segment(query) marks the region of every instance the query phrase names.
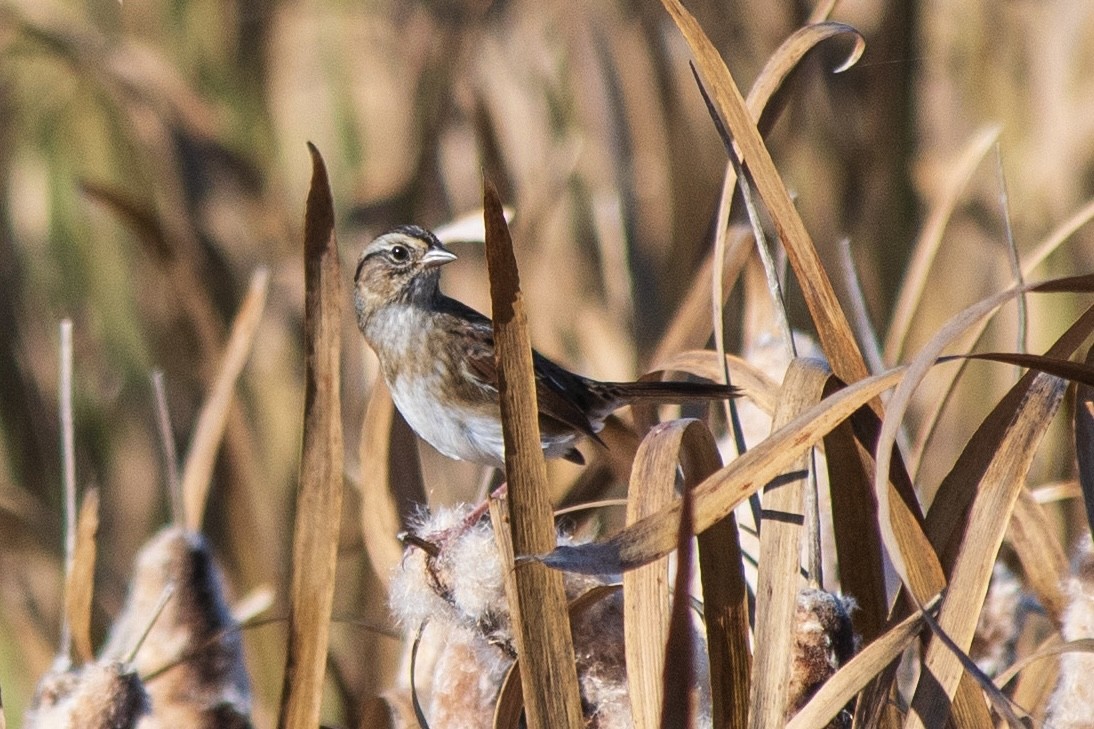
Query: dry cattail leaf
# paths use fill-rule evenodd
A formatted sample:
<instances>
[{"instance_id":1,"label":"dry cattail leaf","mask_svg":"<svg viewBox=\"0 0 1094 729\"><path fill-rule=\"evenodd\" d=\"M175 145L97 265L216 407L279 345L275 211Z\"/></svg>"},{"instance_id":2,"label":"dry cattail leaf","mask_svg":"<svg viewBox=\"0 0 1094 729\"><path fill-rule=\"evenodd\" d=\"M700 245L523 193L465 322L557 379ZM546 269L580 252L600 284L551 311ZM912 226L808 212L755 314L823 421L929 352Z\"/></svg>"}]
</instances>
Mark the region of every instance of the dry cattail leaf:
<instances>
[{"instance_id":1,"label":"dry cattail leaf","mask_svg":"<svg viewBox=\"0 0 1094 729\"><path fill-rule=\"evenodd\" d=\"M700 533L722 519L753 493L778 475L804 451L858 409L900 381L906 370L900 368L857 382L812 407L743 455L706 479L696 487L696 529ZM672 549L675 533L671 525L678 520L678 503L625 529L605 542L568 548L559 548L539 558L548 565L566 570L593 573L622 572L662 556Z\"/></svg>"},{"instance_id":2,"label":"dry cattail leaf","mask_svg":"<svg viewBox=\"0 0 1094 729\"><path fill-rule=\"evenodd\" d=\"M181 488L183 495L186 527L192 531L199 531L210 486L216 457L232 405L235 386L254 344L254 338L264 310L269 281L269 271L261 267L253 274L248 292L235 318L216 378L212 385L199 415L181 476Z\"/></svg>"},{"instance_id":3,"label":"dry cattail leaf","mask_svg":"<svg viewBox=\"0 0 1094 729\"><path fill-rule=\"evenodd\" d=\"M149 729L197 725L249 726L251 684L244 664L241 636L223 593L221 578L205 539L178 527L168 527L148 541L137 556L126 607L115 621L102 658L117 661L132 654L133 667L145 676L153 713L145 720ZM170 599L160 606L165 590L174 590Z\"/></svg>"},{"instance_id":4,"label":"dry cattail leaf","mask_svg":"<svg viewBox=\"0 0 1094 729\"><path fill-rule=\"evenodd\" d=\"M703 264L653 357L652 362L658 362L681 350L701 346L708 338L712 329L706 315L713 299L716 314L722 309L731 284L736 279L750 252L751 231L746 227L726 228L736 181L736 175L732 164L726 164L719 204L714 249ZM799 29L774 52L757 78L748 95L747 107L761 134L767 134L787 100L780 92L807 53L828 38L847 33L855 34L856 46L841 68L852 66L865 48L861 36L852 27L837 23L818 22ZM715 326L715 336L720 338L720 327ZM715 278L712 272L721 270L722 276Z\"/></svg>"},{"instance_id":5,"label":"dry cattail leaf","mask_svg":"<svg viewBox=\"0 0 1094 729\"><path fill-rule=\"evenodd\" d=\"M91 615L96 554L95 539L99 524L99 499L97 489L90 489L84 494L76 529L76 543L70 572L66 577L65 600L65 613L70 628L77 660L82 663L89 663L94 659L90 634Z\"/></svg>"},{"instance_id":6,"label":"dry cattail leaf","mask_svg":"<svg viewBox=\"0 0 1094 729\"><path fill-rule=\"evenodd\" d=\"M977 431L937 490L927 520L928 535L948 568L952 568L963 532L962 525L966 522L969 505L975 497L976 486L982 479L1001 437L1014 414L1028 396L1027 392L1033 383L1034 373L1029 371L996 406ZM1048 360L1057 359L1070 353L1081 344L1094 324L1094 306L1085 312L1057 341L1047 352L1044 358L1026 356L1020 360L1032 365Z\"/></svg>"},{"instance_id":7,"label":"dry cattail leaf","mask_svg":"<svg viewBox=\"0 0 1094 729\"><path fill-rule=\"evenodd\" d=\"M849 326L810 238L747 110L729 71L693 16L676 0L662 1L689 43L703 76L711 86L713 100L727 125L784 245L826 354L836 375L846 381L855 382L867 376L867 369ZM903 577L914 580L913 587L921 600L937 591L942 585L941 575L933 561L912 565L912 578L900 553L919 556L931 553L922 533L914 495L899 492L889 483L889 466L892 462L893 439L882 437L878 441L882 450L874 476L882 518L882 533ZM880 412L880 403L871 403L871 407Z\"/></svg>"},{"instance_id":8,"label":"dry cattail leaf","mask_svg":"<svg viewBox=\"0 0 1094 729\"><path fill-rule=\"evenodd\" d=\"M1067 575L1068 563L1057 536L1053 532L1044 509L1034 498L1028 489L1023 489L1019 494L1006 538L1021 562L1026 582L1054 624L1061 625L1066 600L1061 587Z\"/></svg>"},{"instance_id":9,"label":"dry cattail leaf","mask_svg":"<svg viewBox=\"0 0 1094 729\"><path fill-rule=\"evenodd\" d=\"M787 467L787 471L764 488L756 596L755 641L750 698L749 726L755 729L780 725L787 715L791 665L787 658L792 652L795 636L791 629L801 587L800 573L804 486L810 466L806 451ZM776 430L820 400L830 373L824 363L814 360L792 360L785 376L772 426Z\"/></svg>"},{"instance_id":10,"label":"dry cattail leaf","mask_svg":"<svg viewBox=\"0 0 1094 729\"><path fill-rule=\"evenodd\" d=\"M1015 296L1027 291L1085 291L1094 286L1094 275L1057 279L1016 287L984 299L956 314L932 338L910 365L906 375L891 397L876 446L877 463L874 476L874 487L877 498L881 533L894 568L904 584L911 588L920 602L939 590L943 581L936 559L923 560L925 555L933 555L934 551L917 530L909 530L910 523L902 517L894 518L892 507L903 508L899 502L891 502L887 477L895 450L896 435L915 389L938 360L945 347L975 323ZM963 510L940 509L940 515L947 519L959 518ZM932 538L931 544L939 545L940 541ZM942 531L948 535L952 529L948 528Z\"/></svg>"},{"instance_id":11,"label":"dry cattail leaf","mask_svg":"<svg viewBox=\"0 0 1094 729\"><path fill-rule=\"evenodd\" d=\"M314 169L305 214L304 251L305 275L305 378L304 431L293 545L288 644L278 726L282 729L303 729L318 724L332 605L343 488L343 451L340 398L340 371L342 288L338 250L335 236L333 203L325 166L317 149L309 144Z\"/></svg>"},{"instance_id":12,"label":"dry cattail leaf","mask_svg":"<svg viewBox=\"0 0 1094 729\"><path fill-rule=\"evenodd\" d=\"M848 323L836 299L830 283L809 236L731 75L715 48L692 15L676 0L663 0L663 4L683 34L695 56L700 71L710 87L712 98L741 154L742 160L752 176L788 254L825 351L836 374L846 381L857 381L866 376L867 371Z\"/></svg>"},{"instance_id":13,"label":"dry cattail leaf","mask_svg":"<svg viewBox=\"0 0 1094 729\"><path fill-rule=\"evenodd\" d=\"M1001 543L1019 492L1039 441L1062 399L1064 388L1062 381L1048 375L1031 373L1023 378L1023 398L1006 412L1006 421L990 420L988 440L995 445L995 452L978 479L971 479L972 485L983 483L991 486L977 489L968 510L967 524L953 568L945 602L939 614L938 623L960 649L968 651L991 573L991 565ZM911 727L934 727L945 721L950 711L949 697L954 695L963 675L963 667L949 647L936 639L929 643L923 663L924 674L917 687L909 720ZM985 708L982 699L974 694L968 699L954 703L955 718L964 725L979 726L984 722ZM1094 325L1094 316L1088 314L1086 328Z\"/></svg>"},{"instance_id":14,"label":"dry cattail leaf","mask_svg":"<svg viewBox=\"0 0 1094 729\"><path fill-rule=\"evenodd\" d=\"M537 407L529 337L511 239L496 189L488 179L484 179L484 200L487 254L507 476L510 496L506 500L512 524L512 550L519 554L538 554L553 548L556 540L537 419ZM533 564L506 570L506 587L518 653L522 658L525 711L530 729L582 726L582 714L569 625L561 576L542 565ZM552 691L539 691L538 687L552 685Z\"/></svg>"}]
</instances>

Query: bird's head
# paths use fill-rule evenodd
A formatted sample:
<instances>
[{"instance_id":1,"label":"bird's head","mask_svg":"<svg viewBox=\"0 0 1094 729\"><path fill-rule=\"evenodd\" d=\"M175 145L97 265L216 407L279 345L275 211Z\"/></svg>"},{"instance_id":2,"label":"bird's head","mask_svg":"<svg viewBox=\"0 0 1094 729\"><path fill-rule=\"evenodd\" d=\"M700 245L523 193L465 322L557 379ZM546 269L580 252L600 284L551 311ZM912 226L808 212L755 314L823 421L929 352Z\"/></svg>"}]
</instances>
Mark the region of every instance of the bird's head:
<instances>
[{"instance_id":1,"label":"bird's head","mask_svg":"<svg viewBox=\"0 0 1094 729\"><path fill-rule=\"evenodd\" d=\"M429 304L438 293L440 267L456 258L433 233L421 227L408 225L395 228L379 236L364 248L359 258L354 278L356 307L359 321L363 321L379 309L390 304Z\"/></svg>"}]
</instances>

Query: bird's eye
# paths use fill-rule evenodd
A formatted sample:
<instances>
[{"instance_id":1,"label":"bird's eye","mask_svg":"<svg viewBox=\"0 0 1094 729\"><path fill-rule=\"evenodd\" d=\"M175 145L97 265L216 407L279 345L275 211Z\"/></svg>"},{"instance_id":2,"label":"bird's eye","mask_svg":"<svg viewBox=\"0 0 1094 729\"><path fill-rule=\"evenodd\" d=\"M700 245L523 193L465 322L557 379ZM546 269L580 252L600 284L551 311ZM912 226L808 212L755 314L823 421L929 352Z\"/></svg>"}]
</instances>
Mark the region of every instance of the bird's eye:
<instances>
[{"instance_id":1,"label":"bird's eye","mask_svg":"<svg viewBox=\"0 0 1094 729\"><path fill-rule=\"evenodd\" d=\"M401 245L395 245L390 250L390 256L393 261L397 263L403 263L408 261L410 257L410 251L405 247Z\"/></svg>"}]
</instances>

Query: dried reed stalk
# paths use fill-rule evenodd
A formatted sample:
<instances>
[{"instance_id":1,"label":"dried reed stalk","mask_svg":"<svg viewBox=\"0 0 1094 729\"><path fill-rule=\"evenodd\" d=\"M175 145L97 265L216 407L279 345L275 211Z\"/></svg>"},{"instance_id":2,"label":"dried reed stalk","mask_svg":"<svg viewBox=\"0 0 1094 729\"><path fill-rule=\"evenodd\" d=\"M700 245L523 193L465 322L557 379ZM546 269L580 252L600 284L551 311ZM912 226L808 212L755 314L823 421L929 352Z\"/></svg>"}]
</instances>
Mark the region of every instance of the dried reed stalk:
<instances>
[{"instance_id":1,"label":"dried reed stalk","mask_svg":"<svg viewBox=\"0 0 1094 729\"><path fill-rule=\"evenodd\" d=\"M489 270L493 320L509 495L507 499L512 527L512 546L517 555L543 554L554 548L556 539L542 450L540 445L535 387L529 338L512 243L498 194L491 181L484 179L484 200L487 262ZM583 723L568 613L561 575L541 564L527 563L507 572L506 586L522 674L525 709L529 728L580 727Z\"/></svg>"},{"instance_id":2,"label":"dried reed stalk","mask_svg":"<svg viewBox=\"0 0 1094 729\"><path fill-rule=\"evenodd\" d=\"M799 591L804 488L810 466L807 450L789 467L790 471L765 487L763 498L763 519L760 534L760 564L757 582L756 621L755 625L756 647L754 652L750 701L749 726L755 729L780 725L787 715L791 664L787 659L793 652L795 635L792 629ZM827 367L817 360L792 360L784 379L780 401L772 426L775 430L819 400L829 375Z\"/></svg>"}]
</instances>

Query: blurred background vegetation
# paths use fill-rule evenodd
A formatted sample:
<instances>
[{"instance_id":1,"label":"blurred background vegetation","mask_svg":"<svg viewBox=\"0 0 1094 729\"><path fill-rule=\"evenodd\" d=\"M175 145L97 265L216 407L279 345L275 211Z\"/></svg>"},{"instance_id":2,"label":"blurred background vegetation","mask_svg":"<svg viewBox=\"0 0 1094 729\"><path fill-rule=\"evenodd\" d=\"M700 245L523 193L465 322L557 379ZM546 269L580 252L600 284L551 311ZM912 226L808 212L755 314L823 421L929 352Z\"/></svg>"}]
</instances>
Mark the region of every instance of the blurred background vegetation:
<instances>
[{"instance_id":1,"label":"blurred background vegetation","mask_svg":"<svg viewBox=\"0 0 1094 729\"><path fill-rule=\"evenodd\" d=\"M659 3L649 0L278 1L232 0L0 0L0 676L7 716L14 723L56 650L62 600L57 324L65 316L75 321L77 475L81 487L98 486L103 496L93 634L100 639L122 602L135 550L169 517L149 374L162 368L179 452L184 451L249 276L261 265L272 272L270 299L223 444L205 525L236 597L264 584L274 587L283 616L302 413L302 215L310 168L305 141L316 143L330 168L347 284L357 252L370 237L398 223L441 224L481 206L481 170L490 170L516 215L512 224L536 347L583 373L605 379L633 377L653 366L652 351L709 249L726 157L689 71L686 46ZM800 75L768 144L835 279L838 241L849 238L874 325L884 333L912 245L960 152L984 125L1001 124L1000 151L1016 248L1026 252L1091 196L1094 185L1094 8L1085 0L873 0L846 0L832 14L866 36L867 52L852 70L833 76L850 44L823 45ZM347 317L343 390L348 492L325 717L343 726L365 726L376 695L393 681L399 644L369 628L388 624L384 602L364 551L353 483L359 470L355 445L376 365ZM904 350L908 357L952 312L1013 282L995 155L989 153L960 197ZM815 12L812 3L762 0L702 0L688 3L746 90L776 46ZM1011 377L998 365L976 365L944 418L919 484L926 495ZM271 726L283 661L283 626L248 630L245 641L256 692L256 724ZM427 487L437 502L471 498L482 479L477 469L447 462L423 446ZM482 249L457 244L460 261L446 270L446 292L488 311ZM1031 301L1030 350L1039 351L1075 317L1067 300ZM1068 431L1059 427L1033 473L1044 482L1074 476ZM1037 276L1090 270L1094 235L1081 230ZM1014 315L993 329L987 348L1014 349ZM740 339L740 317L726 315L731 343ZM795 324L809 326L790 285Z\"/></svg>"}]
</instances>

